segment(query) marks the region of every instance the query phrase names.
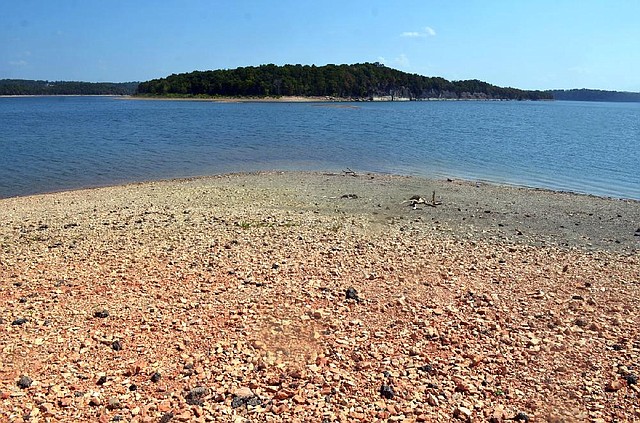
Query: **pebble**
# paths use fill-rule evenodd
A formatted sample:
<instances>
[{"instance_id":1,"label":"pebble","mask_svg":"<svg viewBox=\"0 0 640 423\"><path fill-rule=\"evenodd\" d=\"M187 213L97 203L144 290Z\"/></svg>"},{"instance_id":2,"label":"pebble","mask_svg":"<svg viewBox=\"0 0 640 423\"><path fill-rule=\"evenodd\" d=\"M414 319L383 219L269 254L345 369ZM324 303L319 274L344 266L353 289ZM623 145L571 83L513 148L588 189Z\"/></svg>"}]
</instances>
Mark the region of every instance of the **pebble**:
<instances>
[{"instance_id":1,"label":"pebble","mask_svg":"<svg viewBox=\"0 0 640 423\"><path fill-rule=\"evenodd\" d=\"M151 376L150 380L155 383L157 383L161 378L161 374L158 372L154 372Z\"/></svg>"},{"instance_id":2,"label":"pebble","mask_svg":"<svg viewBox=\"0 0 640 423\"><path fill-rule=\"evenodd\" d=\"M109 317L109 312L105 309L99 309L101 310L96 310L93 315L94 315L95 318L105 318Z\"/></svg>"},{"instance_id":3,"label":"pebble","mask_svg":"<svg viewBox=\"0 0 640 423\"><path fill-rule=\"evenodd\" d=\"M123 348L122 343L118 340L114 340L111 345L112 349L115 351L121 351Z\"/></svg>"},{"instance_id":4,"label":"pebble","mask_svg":"<svg viewBox=\"0 0 640 423\"><path fill-rule=\"evenodd\" d=\"M425 365L420 366L417 368L418 370L426 373L430 373L434 372L434 368L433 365L429 364L425 364Z\"/></svg>"},{"instance_id":5,"label":"pebble","mask_svg":"<svg viewBox=\"0 0 640 423\"><path fill-rule=\"evenodd\" d=\"M355 288L351 287L349 287L346 291L345 296L346 294L346 299L352 299L356 301L358 301L360 300L358 296L358 294Z\"/></svg>"},{"instance_id":6,"label":"pebble","mask_svg":"<svg viewBox=\"0 0 640 423\"><path fill-rule=\"evenodd\" d=\"M619 390L622 389L623 385L621 381L616 379L616 380L611 381L606 385L605 390L610 392L614 392Z\"/></svg>"},{"instance_id":7,"label":"pebble","mask_svg":"<svg viewBox=\"0 0 640 423\"><path fill-rule=\"evenodd\" d=\"M529 421L529 419L528 415L522 412L518 412L513 419L514 421L527 422Z\"/></svg>"},{"instance_id":8,"label":"pebble","mask_svg":"<svg viewBox=\"0 0 640 423\"><path fill-rule=\"evenodd\" d=\"M25 375L21 376L16 385L22 389L24 389L29 388L33 382L33 380L27 376L23 376Z\"/></svg>"},{"instance_id":9,"label":"pebble","mask_svg":"<svg viewBox=\"0 0 640 423\"><path fill-rule=\"evenodd\" d=\"M205 387L199 386L190 390L185 396L187 404L192 405L201 405L205 404L203 398L209 394L209 389Z\"/></svg>"},{"instance_id":10,"label":"pebble","mask_svg":"<svg viewBox=\"0 0 640 423\"><path fill-rule=\"evenodd\" d=\"M107 409L112 410L120 409L121 407L121 403L119 399L114 397L113 398L109 398L107 405Z\"/></svg>"},{"instance_id":11,"label":"pebble","mask_svg":"<svg viewBox=\"0 0 640 423\"><path fill-rule=\"evenodd\" d=\"M99 376L101 377L97 380L96 385L102 385L107 381L107 377L103 375L104 376Z\"/></svg>"},{"instance_id":12,"label":"pebble","mask_svg":"<svg viewBox=\"0 0 640 423\"><path fill-rule=\"evenodd\" d=\"M178 421L183 422L187 422L191 421L193 417L191 412L189 410L185 410L181 413L173 416Z\"/></svg>"},{"instance_id":13,"label":"pebble","mask_svg":"<svg viewBox=\"0 0 640 423\"><path fill-rule=\"evenodd\" d=\"M64 397L59 400L58 405L61 407L70 407L73 403L73 399L69 397Z\"/></svg>"},{"instance_id":14,"label":"pebble","mask_svg":"<svg viewBox=\"0 0 640 423\"><path fill-rule=\"evenodd\" d=\"M472 411L469 409L465 407L459 406L454 411L454 417L468 421L470 421L472 415Z\"/></svg>"},{"instance_id":15,"label":"pebble","mask_svg":"<svg viewBox=\"0 0 640 423\"><path fill-rule=\"evenodd\" d=\"M159 422L162 423L167 423L171 421L173 419L174 415L172 412L166 412L161 418Z\"/></svg>"},{"instance_id":16,"label":"pebble","mask_svg":"<svg viewBox=\"0 0 640 423\"><path fill-rule=\"evenodd\" d=\"M40 411L44 414L45 417L49 417L53 416L54 412L54 405L50 403L44 403L39 406Z\"/></svg>"},{"instance_id":17,"label":"pebble","mask_svg":"<svg viewBox=\"0 0 640 423\"><path fill-rule=\"evenodd\" d=\"M234 392L234 396L231 404L232 408L237 408L244 405L247 406L256 406L261 404L262 400L254 394L252 390L248 388L244 387L239 389Z\"/></svg>"},{"instance_id":18,"label":"pebble","mask_svg":"<svg viewBox=\"0 0 640 423\"><path fill-rule=\"evenodd\" d=\"M380 395L383 397L387 399L392 399L395 395L395 393L392 386L384 384L380 386Z\"/></svg>"},{"instance_id":19,"label":"pebble","mask_svg":"<svg viewBox=\"0 0 640 423\"><path fill-rule=\"evenodd\" d=\"M19 326L24 324L28 322L29 321L25 318L17 318L10 324L14 326Z\"/></svg>"}]
</instances>

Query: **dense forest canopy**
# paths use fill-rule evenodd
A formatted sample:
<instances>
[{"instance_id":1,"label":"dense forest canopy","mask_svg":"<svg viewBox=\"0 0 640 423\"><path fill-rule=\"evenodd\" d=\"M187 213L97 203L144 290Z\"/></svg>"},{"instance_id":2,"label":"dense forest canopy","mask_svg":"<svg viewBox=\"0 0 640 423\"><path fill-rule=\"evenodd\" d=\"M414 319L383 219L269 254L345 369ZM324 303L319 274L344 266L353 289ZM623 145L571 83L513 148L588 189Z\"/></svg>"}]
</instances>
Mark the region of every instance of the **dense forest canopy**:
<instances>
[{"instance_id":1,"label":"dense forest canopy","mask_svg":"<svg viewBox=\"0 0 640 423\"><path fill-rule=\"evenodd\" d=\"M110 83L70 82L60 81L56 82L37 80L5 79L0 79L0 95L129 95L134 94L138 86L138 82L116 83Z\"/></svg>"},{"instance_id":2,"label":"dense forest canopy","mask_svg":"<svg viewBox=\"0 0 640 423\"><path fill-rule=\"evenodd\" d=\"M316 96L346 99L373 99L377 97L384 97L390 99L427 99L431 98L452 99L506 99L529 100L552 99L551 93L498 87L478 80L451 81L438 77L428 77L407 73L387 67L379 63L365 63L349 65L291 65L277 66L273 64L224 70L195 71L190 73L173 74L165 78L151 80L140 84L137 93L141 95L174 96Z\"/></svg>"}]
</instances>

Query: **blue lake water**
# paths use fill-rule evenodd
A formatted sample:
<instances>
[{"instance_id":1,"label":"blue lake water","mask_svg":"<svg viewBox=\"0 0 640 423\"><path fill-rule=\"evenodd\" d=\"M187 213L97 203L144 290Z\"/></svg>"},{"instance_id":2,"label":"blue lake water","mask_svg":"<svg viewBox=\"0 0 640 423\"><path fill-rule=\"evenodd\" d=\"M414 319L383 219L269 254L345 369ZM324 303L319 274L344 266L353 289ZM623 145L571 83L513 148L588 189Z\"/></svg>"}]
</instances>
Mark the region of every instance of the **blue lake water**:
<instances>
[{"instance_id":1,"label":"blue lake water","mask_svg":"<svg viewBox=\"0 0 640 423\"><path fill-rule=\"evenodd\" d=\"M20 195L149 180L270 169L339 171L346 169L442 178L450 177L553 189L640 200L640 103L538 102L486 102L326 103L226 103L179 101L141 101L104 97L29 97L25 98L0 98L0 198Z\"/></svg>"}]
</instances>

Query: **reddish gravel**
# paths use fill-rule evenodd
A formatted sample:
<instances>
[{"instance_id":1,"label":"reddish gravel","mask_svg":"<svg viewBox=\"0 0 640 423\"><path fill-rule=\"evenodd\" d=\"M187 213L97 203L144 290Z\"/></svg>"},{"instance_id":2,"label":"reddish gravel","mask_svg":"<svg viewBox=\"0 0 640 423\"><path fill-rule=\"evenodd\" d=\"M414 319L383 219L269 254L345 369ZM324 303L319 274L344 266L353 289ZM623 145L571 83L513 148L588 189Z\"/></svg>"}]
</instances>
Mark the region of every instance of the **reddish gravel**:
<instances>
[{"instance_id":1,"label":"reddish gravel","mask_svg":"<svg viewBox=\"0 0 640 423\"><path fill-rule=\"evenodd\" d=\"M273 172L151 183L0 200L0 421L129 421L140 422L221 421L504 421L640 421L640 341L637 312L640 295L640 203L517 188L377 175L341 175ZM414 194L426 200L413 207L408 201Z\"/></svg>"}]
</instances>

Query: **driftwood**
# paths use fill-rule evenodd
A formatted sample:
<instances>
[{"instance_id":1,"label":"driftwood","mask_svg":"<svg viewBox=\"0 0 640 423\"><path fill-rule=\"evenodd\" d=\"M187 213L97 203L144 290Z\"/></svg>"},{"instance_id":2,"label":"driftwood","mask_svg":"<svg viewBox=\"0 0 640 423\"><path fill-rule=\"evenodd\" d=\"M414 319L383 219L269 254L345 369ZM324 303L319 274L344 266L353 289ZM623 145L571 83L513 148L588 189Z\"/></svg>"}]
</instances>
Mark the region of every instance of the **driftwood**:
<instances>
[{"instance_id":1,"label":"driftwood","mask_svg":"<svg viewBox=\"0 0 640 423\"><path fill-rule=\"evenodd\" d=\"M345 175L349 175L355 177L359 176L353 171L349 168L346 168L346 170L343 170L343 171Z\"/></svg>"},{"instance_id":2,"label":"driftwood","mask_svg":"<svg viewBox=\"0 0 640 423\"><path fill-rule=\"evenodd\" d=\"M410 203L414 210L416 210L418 204L423 204L430 207L434 207L434 208L443 203L439 201L436 201L435 196L435 191L433 191L431 201L429 202L422 197L418 195L414 195L408 200L403 201L402 203Z\"/></svg>"}]
</instances>

